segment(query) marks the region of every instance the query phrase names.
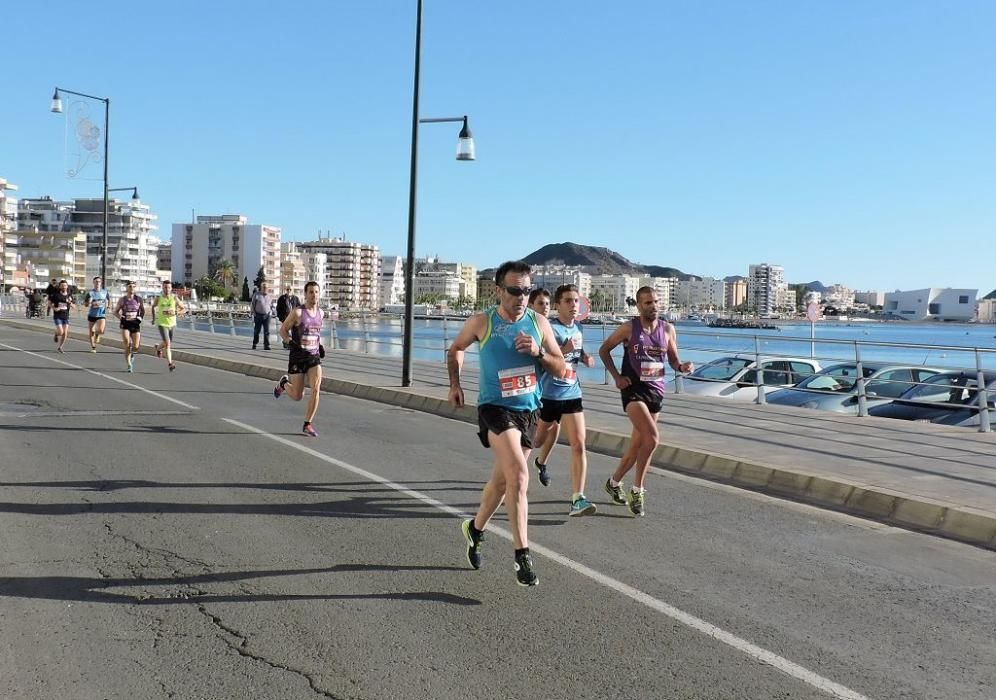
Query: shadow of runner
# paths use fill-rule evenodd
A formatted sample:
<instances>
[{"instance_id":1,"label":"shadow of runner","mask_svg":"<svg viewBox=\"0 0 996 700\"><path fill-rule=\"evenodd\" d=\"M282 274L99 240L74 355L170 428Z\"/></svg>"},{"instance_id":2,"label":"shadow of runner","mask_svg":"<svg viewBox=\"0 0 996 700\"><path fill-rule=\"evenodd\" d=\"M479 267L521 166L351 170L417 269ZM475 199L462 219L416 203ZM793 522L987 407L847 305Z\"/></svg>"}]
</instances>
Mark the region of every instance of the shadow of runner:
<instances>
[{"instance_id":1,"label":"shadow of runner","mask_svg":"<svg viewBox=\"0 0 996 700\"><path fill-rule=\"evenodd\" d=\"M471 571L465 567L361 564L342 564L320 568L275 570L256 570L200 574L167 578L113 578L58 576L16 577L0 577L0 597L9 597L101 603L148 605L192 604L197 605L214 602L273 602L311 600L391 600L436 602L468 606L482 604L480 600L438 591L402 591L364 594L212 594L196 589L197 584L218 583L273 577L331 573L365 572L444 571ZM169 595L154 596L141 593L132 594L111 592L103 589L129 586L153 587L163 586L181 589Z\"/></svg>"}]
</instances>

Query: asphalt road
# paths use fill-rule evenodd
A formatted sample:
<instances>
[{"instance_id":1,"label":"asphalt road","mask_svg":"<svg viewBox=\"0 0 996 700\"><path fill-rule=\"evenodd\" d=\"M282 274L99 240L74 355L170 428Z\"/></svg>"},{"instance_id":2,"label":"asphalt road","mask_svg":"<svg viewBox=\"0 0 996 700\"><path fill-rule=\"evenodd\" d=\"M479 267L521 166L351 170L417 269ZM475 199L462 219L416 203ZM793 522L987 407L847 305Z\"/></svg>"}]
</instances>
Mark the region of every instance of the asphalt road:
<instances>
[{"instance_id":1,"label":"asphalt road","mask_svg":"<svg viewBox=\"0 0 996 700\"><path fill-rule=\"evenodd\" d=\"M996 698L996 553L683 477L655 475L648 485L647 518L637 520L608 502L600 487L613 461L592 454L589 494L600 508L596 516L569 520L565 449L554 453L552 486L531 483L530 531L540 586L516 587L503 512L486 541L481 571L467 567L457 512L472 513L491 463L469 425L365 401L323 394L316 440L299 435L304 404L272 399L269 382L185 364L170 375L164 363L142 355L128 375L120 351L103 348L94 356L75 340L58 356L50 337L0 327L0 698L704 698Z\"/></svg>"}]
</instances>

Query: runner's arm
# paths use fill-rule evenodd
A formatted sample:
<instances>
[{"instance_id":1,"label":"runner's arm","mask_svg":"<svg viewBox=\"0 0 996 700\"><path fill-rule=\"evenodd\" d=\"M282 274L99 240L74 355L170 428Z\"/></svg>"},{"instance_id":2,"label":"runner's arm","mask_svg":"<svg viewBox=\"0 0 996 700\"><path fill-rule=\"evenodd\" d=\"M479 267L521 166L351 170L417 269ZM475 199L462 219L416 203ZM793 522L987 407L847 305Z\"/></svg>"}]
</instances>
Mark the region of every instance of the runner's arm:
<instances>
[{"instance_id":1,"label":"runner's arm","mask_svg":"<svg viewBox=\"0 0 996 700\"><path fill-rule=\"evenodd\" d=\"M669 363L672 369L676 372L680 372L684 373L693 371L694 367L692 362L681 362L678 355L677 340L677 333L672 325L668 331L671 335L671 340L668 344L667 354Z\"/></svg>"},{"instance_id":2,"label":"runner's arm","mask_svg":"<svg viewBox=\"0 0 996 700\"><path fill-rule=\"evenodd\" d=\"M293 309L281 324L279 330L279 334L282 340L286 343L290 343L291 339L290 334L292 328L299 323L300 313L300 309Z\"/></svg>"},{"instance_id":3,"label":"runner's arm","mask_svg":"<svg viewBox=\"0 0 996 700\"><path fill-rule=\"evenodd\" d=\"M551 326L547 318L537 315L537 319L542 335L542 346L546 352L539 360L544 370L552 376L563 379L567 372L567 364L560 347L557 342Z\"/></svg>"},{"instance_id":4,"label":"runner's arm","mask_svg":"<svg viewBox=\"0 0 996 700\"><path fill-rule=\"evenodd\" d=\"M447 351L447 366L451 390L460 387L460 376L464 359L464 353L473 343L478 341L483 335L485 327L485 315L481 313L469 317Z\"/></svg>"},{"instance_id":5,"label":"runner's arm","mask_svg":"<svg viewBox=\"0 0 996 700\"><path fill-rule=\"evenodd\" d=\"M621 375L615 365L614 360L611 356L611 352L619 345L632 335L632 322L630 321L622 324L603 342L599 349L598 353L603 364L612 377L618 381Z\"/></svg>"}]
</instances>

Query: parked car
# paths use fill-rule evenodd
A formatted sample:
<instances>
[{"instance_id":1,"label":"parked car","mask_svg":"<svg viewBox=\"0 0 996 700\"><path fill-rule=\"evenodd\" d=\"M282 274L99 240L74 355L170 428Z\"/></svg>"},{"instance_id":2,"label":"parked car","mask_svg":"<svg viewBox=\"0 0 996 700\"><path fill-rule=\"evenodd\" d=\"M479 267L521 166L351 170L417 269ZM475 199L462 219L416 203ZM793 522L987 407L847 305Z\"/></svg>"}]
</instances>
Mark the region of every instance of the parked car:
<instances>
[{"instance_id":1,"label":"parked car","mask_svg":"<svg viewBox=\"0 0 996 700\"><path fill-rule=\"evenodd\" d=\"M927 379L924 384L914 387L890 403L869 408L869 415L955 426L978 426L980 421L978 402L978 389L977 372L972 369L939 373ZM996 408L996 371L984 372L984 381L988 396L988 408Z\"/></svg>"},{"instance_id":2,"label":"parked car","mask_svg":"<svg viewBox=\"0 0 996 700\"><path fill-rule=\"evenodd\" d=\"M755 358L749 355L734 355L720 358L699 367L689 375L675 377L668 382L668 392L702 396L714 396L754 402L757 398L758 373ZM763 389L765 393L793 385L821 369L819 362L810 358L767 357L761 356L760 362L763 373Z\"/></svg>"},{"instance_id":3,"label":"parked car","mask_svg":"<svg viewBox=\"0 0 996 700\"><path fill-rule=\"evenodd\" d=\"M779 390L766 395L766 402L771 405L794 406L858 415L857 363L841 363L825 368L816 374L809 376L794 387ZM863 362L862 367L865 383L866 405L871 406L891 401L926 379L939 373L939 369L878 362Z\"/></svg>"}]
</instances>

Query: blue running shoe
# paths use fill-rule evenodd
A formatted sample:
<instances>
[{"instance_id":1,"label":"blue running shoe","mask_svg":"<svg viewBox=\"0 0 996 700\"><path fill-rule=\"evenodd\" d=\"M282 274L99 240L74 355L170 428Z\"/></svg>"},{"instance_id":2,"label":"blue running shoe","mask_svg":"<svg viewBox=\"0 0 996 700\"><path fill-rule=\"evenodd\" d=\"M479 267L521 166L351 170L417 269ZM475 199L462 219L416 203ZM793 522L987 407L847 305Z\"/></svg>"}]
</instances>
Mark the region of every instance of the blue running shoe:
<instances>
[{"instance_id":1,"label":"blue running shoe","mask_svg":"<svg viewBox=\"0 0 996 700\"><path fill-rule=\"evenodd\" d=\"M574 517L594 514L597 510L595 505L582 495L577 499L572 501L569 513L570 517Z\"/></svg>"}]
</instances>

